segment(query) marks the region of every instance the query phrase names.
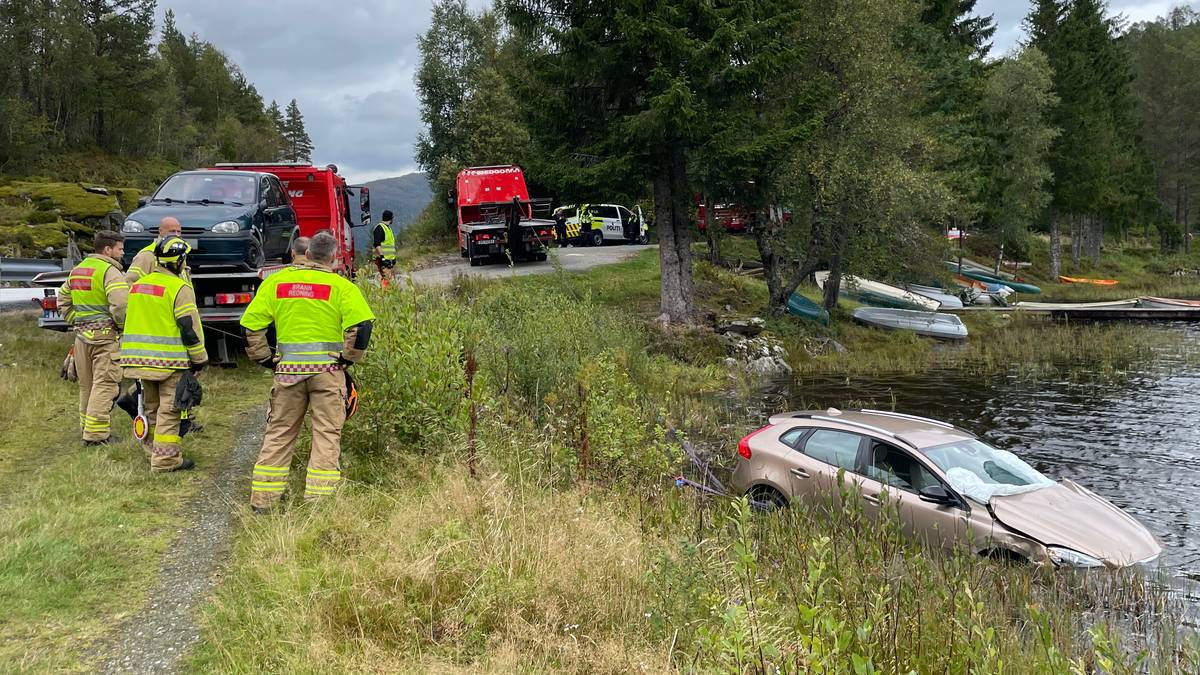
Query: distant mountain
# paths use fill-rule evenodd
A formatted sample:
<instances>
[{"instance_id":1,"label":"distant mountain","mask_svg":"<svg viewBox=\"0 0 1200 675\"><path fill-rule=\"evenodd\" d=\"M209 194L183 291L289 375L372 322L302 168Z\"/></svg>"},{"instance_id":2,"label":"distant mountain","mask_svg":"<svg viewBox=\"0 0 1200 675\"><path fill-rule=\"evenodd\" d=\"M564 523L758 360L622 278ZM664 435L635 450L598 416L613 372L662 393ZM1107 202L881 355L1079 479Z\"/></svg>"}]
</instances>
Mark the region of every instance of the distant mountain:
<instances>
[{"instance_id":1,"label":"distant mountain","mask_svg":"<svg viewBox=\"0 0 1200 675\"><path fill-rule=\"evenodd\" d=\"M379 221L385 209L393 211L396 229L400 230L414 220L433 198L432 189L425 173L419 172L396 177L381 179L364 183L370 189L372 217L372 224Z\"/></svg>"}]
</instances>

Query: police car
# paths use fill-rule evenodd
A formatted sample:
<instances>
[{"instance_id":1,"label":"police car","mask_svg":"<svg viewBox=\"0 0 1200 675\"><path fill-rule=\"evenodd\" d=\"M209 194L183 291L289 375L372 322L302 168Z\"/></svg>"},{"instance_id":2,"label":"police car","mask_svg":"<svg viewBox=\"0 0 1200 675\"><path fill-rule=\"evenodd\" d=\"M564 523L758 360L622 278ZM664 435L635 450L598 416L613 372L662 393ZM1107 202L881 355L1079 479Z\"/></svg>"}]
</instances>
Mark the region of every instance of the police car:
<instances>
[{"instance_id":1,"label":"police car","mask_svg":"<svg viewBox=\"0 0 1200 675\"><path fill-rule=\"evenodd\" d=\"M577 245L600 246L607 242L614 242L644 244L648 242L647 228L640 206L635 206L633 211L623 206L612 204L585 204L581 206L569 205L561 207L566 218L567 241ZM581 220L581 213L585 214Z\"/></svg>"}]
</instances>

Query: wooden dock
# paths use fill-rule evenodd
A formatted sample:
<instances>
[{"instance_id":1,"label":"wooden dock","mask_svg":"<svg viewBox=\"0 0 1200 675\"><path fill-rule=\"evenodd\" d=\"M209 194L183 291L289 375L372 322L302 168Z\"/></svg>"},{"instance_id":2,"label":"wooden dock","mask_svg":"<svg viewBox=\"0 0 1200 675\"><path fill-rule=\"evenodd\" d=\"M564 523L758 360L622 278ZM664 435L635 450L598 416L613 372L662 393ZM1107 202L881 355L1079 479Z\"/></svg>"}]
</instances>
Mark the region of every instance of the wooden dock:
<instances>
[{"instance_id":1,"label":"wooden dock","mask_svg":"<svg viewBox=\"0 0 1200 675\"><path fill-rule=\"evenodd\" d=\"M1141 308L1135 307L1123 308L1033 308L986 306L970 306L959 309L940 310L951 313L964 314L987 312L1018 313L1043 316L1050 316L1057 319L1100 321L1122 320L1127 321L1171 321L1200 322L1200 308Z\"/></svg>"}]
</instances>

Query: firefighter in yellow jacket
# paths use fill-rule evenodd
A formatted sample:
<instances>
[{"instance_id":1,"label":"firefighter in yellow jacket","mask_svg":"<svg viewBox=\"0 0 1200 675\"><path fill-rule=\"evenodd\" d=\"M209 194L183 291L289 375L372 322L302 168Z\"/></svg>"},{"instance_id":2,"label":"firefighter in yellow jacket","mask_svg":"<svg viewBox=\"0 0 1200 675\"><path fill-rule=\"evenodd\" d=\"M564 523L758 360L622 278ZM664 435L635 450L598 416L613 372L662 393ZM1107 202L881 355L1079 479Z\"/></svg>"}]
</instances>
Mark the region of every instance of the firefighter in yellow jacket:
<instances>
[{"instance_id":1,"label":"firefighter in yellow jacket","mask_svg":"<svg viewBox=\"0 0 1200 675\"><path fill-rule=\"evenodd\" d=\"M119 263L124 251L124 237L116 232L102 230L95 233L93 254L84 259L71 271L67 280L57 291L58 308L75 333L74 355L79 387L79 414L85 446L109 444L111 436L111 411L119 390L121 371L116 362L119 334L125 322L128 288Z\"/></svg>"},{"instance_id":2,"label":"firefighter in yellow jacket","mask_svg":"<svg viewBox=\"0 0 1200 675\"><path fill-rule=\"evenodd\" d=\"M190 248L182 238L166 237L155 248L156 265L153 271L140 278L130 289L129 304L120 351L121 365L127 377L140 380L143 386L146 417L152 427L152 445L149 449L150 466L153 473L193 469L194 462L182 456L180 430L181 414L175 405L176 389L185 371L200 372L208 361L195 295L190 283L182 276Z\"/></svg>"},{"instance_id":3,"label":"firefighter in yellow jacket","mask_svg":"<svg viewBox=\"0 0 1200 675\"><path fill-rule=\"evenodd\" d=\"M248 356L275 372L264 442L252 473L251 505L255 513L269 513L279 502L285 490L295 444L309 410L312 415L312 440L304 493L306 501L333 493L340 480L340 442L348 394L345 367L360 360L368 345L374 316L358 288L351 281L330 271L337 243L329 232L319 232L310 241L306 261L270 275L260 286L240 322L246 332ZM278 340L274 350L268 343L267 331L273 323Z\"/></svg>"}]
</instances>

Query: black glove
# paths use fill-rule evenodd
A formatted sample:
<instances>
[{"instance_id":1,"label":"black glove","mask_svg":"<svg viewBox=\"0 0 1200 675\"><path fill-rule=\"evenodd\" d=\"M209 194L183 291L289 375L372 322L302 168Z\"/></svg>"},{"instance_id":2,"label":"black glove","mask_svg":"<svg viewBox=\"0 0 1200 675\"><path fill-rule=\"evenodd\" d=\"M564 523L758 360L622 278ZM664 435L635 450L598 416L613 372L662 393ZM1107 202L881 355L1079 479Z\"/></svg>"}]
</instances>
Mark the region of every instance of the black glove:
<instances>
[{"instance_id":1,"label":"black glove","mask_svg":"<svg viewBox=\"0 0 1200 675\"><path fill-rule=\"evenodd\" d=\"M276 365L274 357L272 356L258 362L261 366L270 370L274 370Z\"/></svg>"},{"instance_id":2,"label":"black glove","mask_svg":"<svg viewBox=\"0 0 1200 675\"><path fill-rule=\"evenodd\" d=\"M340 367L345 368L354 365L354 362L347 359L339 352L337 359Z\"/></svg>"},{"instance_id":3,"label":"black glove","mask_svg":"<svg viewBox=\"0 0 1200 675\"><path fill-rule=\"evenodd\" d=\"M207 365L207 361L203 363L192 363L189 369L193 374L197 374L204 370Z\"/></svg>"}]
</instances>

